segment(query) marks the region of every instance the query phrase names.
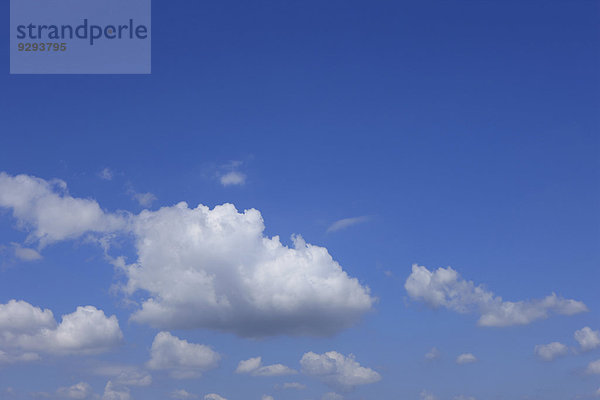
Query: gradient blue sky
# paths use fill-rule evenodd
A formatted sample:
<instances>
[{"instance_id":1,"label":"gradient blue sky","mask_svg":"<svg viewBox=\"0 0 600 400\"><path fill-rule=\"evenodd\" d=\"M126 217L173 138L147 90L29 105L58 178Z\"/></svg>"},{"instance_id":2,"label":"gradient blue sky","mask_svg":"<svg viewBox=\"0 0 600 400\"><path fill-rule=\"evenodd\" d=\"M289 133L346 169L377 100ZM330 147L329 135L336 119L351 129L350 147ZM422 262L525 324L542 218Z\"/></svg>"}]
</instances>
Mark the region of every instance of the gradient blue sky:
<instances>
[{"instance_id":1,"label":"gradient blue sky","mask_svg":"<svg viewBox=\"0 0 600 400\"><path fill-rule=\"evenodd\" d=\"M252 339L204 328L168 330L176 337L211 347L221 355L221 362L198 378L175 380L164 370L147 370L152 342L161 329L129 320L138 306L110 288L124 279L105 258L102 248L82 236L40 247L39 241L24 243L35 226L22 226L9 207L0 205L0 305L15 299L52 311L56 319L88 304L117 317L124 340L100 355L41 355L41 361L0 363L0 399L71 398L58 388L87 382L95 395L106 398L107 377L96 374L99 367L127 365L153 377L150 386L123 386L133 399L163 400L181 388L200 399L212 392L231 400L259 400L266 394L277 400L320 400L326 392L335 392L347 399L480 399L593 399L600 387L600 372L588 366L600 358L599 348L584 351L573 334L584 327L600 330L599 261L600 147L599 138L600 38L598 1L265 1L169 2L153 1L152 76L9 76L7 50L0 55L5 73L0 76L0 172L66 181L69 196L95 200L105 212L155 210L185 201L191 206L233 203L240 211L254 207L262 213L266 236L280 235L283 245L292 246L291 234L300 234L308 243L325 247L348 274L370 289L377 302L355 323L331 336L276 335ZM414 263L432 270L450 266L462 277L511 302L541 299L552 294L584 303L589 311L537 319L521 325L502 327L477 326L478 312L462 314L410 295L404 287ZM349 390L324 383L322 376L304 372L299 359L310 352L354 354L360 365L377 372L381 379ZM281 363L301 373L288 376L258 377L233 373L240 361L259 356L265 365ZM554 342L563 343L568 353L551 361L541 360L534 348ZM130 236L111 244L110 255L137 256ZM27 263L14 254L19 245L39 250L42 259ZM455 359L466 352L476 355L477 363L458 365ZM220 178L236 171L238 184L223 185ZM306 384L305 390L281 389L285 381ZM9 5L5 1L1 26L8 33ZM154 200L140 205L135 194L152 193ZM441 355L429 362L424 356L435 346Z\"/></svg>"}]
</instances>

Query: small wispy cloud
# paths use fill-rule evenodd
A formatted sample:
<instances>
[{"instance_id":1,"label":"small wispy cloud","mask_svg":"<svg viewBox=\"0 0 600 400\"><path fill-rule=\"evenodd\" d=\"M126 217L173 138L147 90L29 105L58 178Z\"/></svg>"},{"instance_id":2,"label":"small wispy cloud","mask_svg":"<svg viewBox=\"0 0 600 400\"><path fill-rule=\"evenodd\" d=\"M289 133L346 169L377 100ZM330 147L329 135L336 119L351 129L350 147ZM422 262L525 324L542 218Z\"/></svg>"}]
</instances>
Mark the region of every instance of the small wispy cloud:
<instances>
[{"instance_id":1,"label":"small wispy cloud","mask_svg":"<svg viewBox=\"0 0 600 400\"><path fill-rule=\"evenodd\" d=\"M149 192L145 193L140 193L134 192L131 194L133 199L137 201L140 205L144 207L148 207L152 205L153 202L157 200L156 196L153 194Z\"/></svg>"},{"instance_id":2,"label":"small wispy cloud","mask_svg":"<svg viewBox=\"0 0 600 400\"><path fill-rule=\"evenodd\" d=\"M441 354L439 350L435 347L433 347L429 352L425 354L425 359L430 361L435 360L441 357Z\"/></svg>"},{"instance_id":3,"label":"small wispy cloud","mask_svg":"<svg viewBox=\"0 0 600 400\"><path fill-rule=\"evenodd\" d=\"M227 399L217 394L213 393L212 393L204 396L204 400L227 400Z\"/></svg>"},{"instance_id":4,"label":"small wispy cloud","mask_svg":"<svg viewBox=\"0 0 600 400\"><path fill-rule=\"evenodd\" d=\"M101 179L109 181L113 179L114 173L110 168L104 168L103 170L98 173L98 177Z\"/></svg>"},{"instance_id":5,"label":"small wispy cloud","mask_svg":"<svg viewBox=\"0 0 600 400\"><path fill-rule=\"evenodd\" d=\"M290 375L297 374L297 371L286 366L281 364L276 364L264 366L262 364L262 357L256 357L246 360L240 361L237 368L235 372L239 374L249 374L255 376L275 376Z\"/></svg>"},{"instance_id":6,"label":"small wispy cloud","mask_svg":"<svg viewBox=\"0 0 600 400\"><path fill-rule=\"evenodd\" d=\"M370 216L358 216L360 217L355 217L342 219L335 222L328 227L327 233L334 232L348 228L355 225L367 222L370 220Z\"/></svg>"},{"instance_id":7,"label":"small wispy cloud","mask_svg":"<svg viewBox=\"0 0 600 400\"><path fill-rule=\"evenodd\" d=\"M28 262L35 261L42 259L41 254L37 251L31 248L22 247L19 243L11 243L14 250L14 254L16 258L22 261Z\"/></svg>"},{"instance_id":8,"label":"small wispy cloud","mask_svg":"<svg viewBox=\"0 0 600 400\"><path fill-rule=\"evenodd\" d=\"M131 184L126 184L127 192L131 198L137 202L140 206L145 207L150 207L153 202L157 200L157 197L153 193L147 192L137 192Z\"/></svg>"},{"instance_id":9,"label":"small wispy cloud","mask_svg":"<svg viewBox=\"0 0 600 400\"><path fill-rule=\"evenodd\" d=\"M220 177L220 183L224 186L241 185L245 184L246 179L246 175L238 171L231 171L221 176Z\"/></svg>"},{"instance_id":10,"label":"small wispy cloud","mask_svg":"<svg viewBox=\"0 0 600 400\"><path fill-rule=\"evenodd\" d=\"M437 397L430 392L423 390L422 392L421 390L420 396L421 400L437 400Z\"/></svg>"},{"instance_id":11,"label":"small wispy cloud","mask_svg":"<svg viewBox=\"0 0 600 400\"><path fill-rule=\"evenodd\" d=\"M296 382L287 382L280 386L284 389L291 389L302 390L306 389L306 385ZM279 384L275 387L279 388Z\"/></svg>"},{"instance_id":12,"label":"small wispy cloud","mask_svg":"<svg viewBox=\"0 0 600 400\"><path fill-rule=\"evenodd\" d=\"M216 176L221 184L226 187L229 186L240 186L246 184L247 175L241 171L241 168L244 163L243 161L233 160L219 167Z\"/></svg>"},{"instance_id":13,"label":"small wispy cloud","mask_svg":"<svg viewBox=\"0 0 600 400\"><path fill-rule=\"evenodd\" d=\"M170 397L174 399L181 400L195 399L199 398L199 396L195 394L190 393L183 389L178 389L180 390L175 390L171 392ZM211 397L208 398L211 399Z\"/></svg>"},{"instance_id":14,"label":"small wispy cloud","mask_svg":"<svg viewBox=\"0 0 600 400\"><path fill-rule=\"evenodd\" d=\"M92 394L92 388L88 383L84 382L80 382L70 387L62 387L58 389L56 393L59 398L78 399L84 399L89 398Z\"/></svg>"},{"instance_id":15,"label":"small wispy cloud","mask_svg":"<svg viewBox=\"0 0 600 400\"><path fill-rule=\"evenodd\" d=\"M456 363L460 365L474 363L478 361L478 359L471 353L466 353L459 355L456 360Z\"/></svg>"}]
</instances>

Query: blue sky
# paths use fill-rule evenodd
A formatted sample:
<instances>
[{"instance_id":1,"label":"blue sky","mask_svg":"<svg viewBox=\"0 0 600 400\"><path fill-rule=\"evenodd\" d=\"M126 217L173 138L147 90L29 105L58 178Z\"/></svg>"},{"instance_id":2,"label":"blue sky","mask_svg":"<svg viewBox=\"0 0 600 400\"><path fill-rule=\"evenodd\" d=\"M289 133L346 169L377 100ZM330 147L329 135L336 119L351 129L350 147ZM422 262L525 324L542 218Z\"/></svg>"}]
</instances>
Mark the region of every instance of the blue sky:
<instances>
[{"instance_id":1,"label":"blue sky","mask_svg":"<svg viewBox=\"0 0 600 400\"><path fill-rule=\"evenodd\" d=\"M0 218L0 397L115 400L183 398L245 400L477 399L593 399L600 394L599 212L600 194L598 3L593 1L377 2L340 1L152 2L152 76L8 75L8 51L1 55L6 74L1 75ZM4 4L2 25L8 30L8 4Z\"/></svg>"}]
</instances>

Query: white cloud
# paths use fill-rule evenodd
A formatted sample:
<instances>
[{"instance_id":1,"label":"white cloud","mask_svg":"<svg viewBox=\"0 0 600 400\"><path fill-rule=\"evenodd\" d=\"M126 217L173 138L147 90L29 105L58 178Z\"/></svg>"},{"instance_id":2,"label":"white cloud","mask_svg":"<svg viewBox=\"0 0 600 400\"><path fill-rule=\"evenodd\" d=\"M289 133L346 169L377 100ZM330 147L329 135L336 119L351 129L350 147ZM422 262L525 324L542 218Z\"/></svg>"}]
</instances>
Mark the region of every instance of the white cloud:
<instances>
[{"instance_id":1,"label":"white cloud","mask_svg":"<svg viewBox=\"0 0 600 400\"><path fill-rule=\"evenodd\" d=\"M261 399L264 400L274 400L274 398L272 396L268 395L263 395Z\"/></svg>"},{"instance_id":2,"label":"white cloud","mask_svg":"<svg viewBox=\"0 0 600 400\"><path fill-rule=\"evenodd\" d=\"M103 170L98 173L98 177L102 178L101 179L109 181L113 179L114 174L112 170L108 168L104 168Z\"/></svg>"},{"instance_id":3,"label":"white cloud","mask_svg":"<svg viewBox=\"0 0 600 400\"><path fill-rule=\"evenodd\" d=\"M112 381L108 381L105 387L104 393L101 400L131 400L130 390L126 387L120 387L119 385L115 385Z\"/></svg>"},{"instance_id":4,"label":"white cloud","mask_svg":"<svg viewBox=\"0 0 600 400\"><path fill-rule=\"evenodd\" d=\"M182 400L191 399L195 399L199 397L198 395L190 393L183 389L179 389L174 391L170 394L170 398ZM206 400L206 395L205 398Z\"/></svg>"},{"instance_id":5,"label":"white cloud","mask_svg":"<svg viewBox=\"0 0 600 400\"><path fill-rule=\"evenodd\" d=\"M557 342L553 342L545 345L536 345L534 351L537 357L545 361L551 361L558 357L566 355L568 352L568 348L564 344Z\"/></svg>"},{"instance_id":6,"label":"white cloud","mask_svg":"<svg viewBox=\"0 0 600 400\"><path fill-rule=\"evenodd\" d=\"M158 370L171 370L171 376L178 379L192 378L200 376L202 372L215 368L220 360L220 355L207 346L199 344L189 343L188 341L180 339L167 332L161 332L156 335L151 348L151 359L147 364L148 368Z\"/></svg>"},{"instance_id":7,"label":"white cloud","mask_svg":"<svg viewBox=\"0 0 600 400\"><path fill-rule=\"evenodd\" d=\"M122 334L116 317L112 316L107 318L103 311L91 306L77 308L75 312L63 316L61 323L57 324L50 310L43 310L23 301L10 300L8 304L0 304L0 348L24 352L36 352L58 354L96 354L116 347L122 339Z\"/></svg>"},{"instance_id":8,"label":"white cloud","mask_svg":"<svg viewBox=\"0 0 600 400\"><path fill-rule=\"evenodd\" d=\"M2 334L0 337L6 338L18 334L30 334L38 331L44 328L54 328L56 324L52 311L47 309L43 310L39 307L35 307L24 301L11 300L6 304L0 304L0 331Z\"/></svg>"},{"instance_id":9,"label":"white cloud","mask_svg":"<svg viewBox=\"0 0 600 400\"><path fill-rule=\"evenodd\" d=\"M22 353L18 354L9 354L1 350L0 351L0 364L10 364L24 362L28 362L37 361L41 359L37 353L29 352Z\"/></svg>"},{"instance_id":10,"label":"white cloud","mask_svg":"<svg viewBox=\"0 0 600 400\"><path fill-rule=\"evenodd\" d=\"M191 210L184 202L172 207L166 207L154 212L144 210L135 221L135 233L137 237L138 262L125 268L129 281L126 289L130 294L140 289L150 292L151 297L133 317L136 321L167 329L186 328L209 328L232 332L242 336L264 336L280 334L331 334L351 325L370 309L375 300L370 297L368 288L361 286L357 280L348 276L324 248L307 244L299 237L294 238L294 249L283 246L277 236L270 238L263 236L264 225L260 212L252 209L239 214L233 205L227 204L210 209L203 205Z\"/></svg>"},{"instance_id":11,"label":"white cloud","mask_svg":"<svg viewBox=\"0 0 600 400\"><path fill-rule=\"evenodd\" d=\"M575 332L574 335L575 340L579 343L580 346L583 351L587 351L592 350L600 346L600 331L594 331L589 327L585 327Z\"/></svg>"},{"instance_id":12,"label":"white cloud","mask_svg":"<svg viewBox=\"0 0 600 400\"><path fill-rule=\"evenodd\" d=\"M329 393L325 393L321 398L321 400L343 400L344 398L343 396L334 392L327 392Z\"/></svg>"},{"instance_id":13,"label":"white cloud","mask_svg":"<svg viewBox=\"0 0 600 400\"><path fill-rule=\"evenodd\" d=\"M291 389L302 390L306 389L306 385L296 382L287 382L282 385L283 390L284 389Z\"/></svg>"},{"instance_id":14,"label":"white cloud","mask_svg":"<svg viewBox=\"0 0 600 400\"><path fill-rule=\"evenodd\" d=\"M463 353L458 356L456 360L456 363L460 365L465 364L473 363L478 361L476 357L471 353Z\"/></svg>"},{"instance_id":15,"label":"white cloud","mask_svg":"<svg viewBox=\"0 0 600 400\"><path fill-rule=\"evenodd\" d=\"M476 400L476 398L472 396L458 395L453 398L453 400Z\"/></svg>"},{"instance_id":16,"label":"white cloud","mask_svg":"<svg viewBox=\"0 0 600 400\"><path fill-rule=\"evenodd\" d=\"M251 358L247 360L240 361L237 368L236 368L235 372L241 374L248 374L256 370L261 366L262 362L262 358L260 357L254 357L256 358Z\"/></svg>"},{"instance_id":17,"label":"white cloud","mask_svg":"<svg viewBox=\"0 0 600 400\"><path fill-rule=\"evenodd\" d=\"M587 369L587 373L592 374L600 374L600 359L589 363Z\"/></svg>"},{"instance_id":18,"label":"white cloud","mask_svg":"<svg viewBox=\"0 0 600 400\"><path fill-rule=\"evenodd\" d=\"M246 175L240 172L236 171L231 171L229 172L224 174L220 176L220 183L224 186L241 185L245 184L246 179Z\"/></svg>"},{"instance_id":19,"label":"white cloud","mask_svg":"<svg viewBox=\"0 0 600 400\"><path fill-rule=\"evenodd\" d=\"M536 320L546 318L552 313L567 315L572 315L587 311L587 307L581 302L560 297L553 293L543 299L513 302L506 301L472 282L462 279L453 268L440 268L432 272L425 267L413 265L411 274L405 284L405 288L412 299L422 301L433 307L444 307L460 313L478 313L480 317L478 322L479 326L494 327L502 327L514 325L526 325Z\"/></svg>"},{"instance_id":20,"label":"white cloud","mask_svg":"<svg viewBox=\"0 0 600 400\"><path fill-rule=\"evenodd\" d=\"M435 396L431 393L427 391L423 390L420 394L421 400L437 400L437 397Z\"/></svg>"},{"instance_id":21,"label":"white cloud","mask_svg":"<svg viewBox=\"0 0 600 400\"><path fill-rule=\"evenodd\" d=\"M112 382L119 385L130 386L149 386L152 382L152 377L148 372L144 371L137 367L125 365L108 365L95 368L93 372L94 374L103 376L110 377Z\"/></svg>"},{"instance_id":22,"label":"white cloud","mask_svg":"<svg viewBox=\"0 0 600 400\"><path fill-rule=\"evenodd\" d=\"M202 205L192 209L183 203L153 211L144 210L138 215L105 213L95 200L71 197L66 191L66 183L58 181L49 182L22 174L15 177L0 172L0 207L11 208L20 225L31 230L30 240L38 240L42 247L50 243L96 233L104 234L102 242L106 250L110 250L110 238L119 234L134 234L138 260L129 265L120 265L127 279L123 289L129 296L140 290L147 298L131 318L137 322L146 323L163 330L204 328L229 332L248 337L280 335L331 335L355 324L367 312L371 310L376 299L370 296L369 288L350 277L323 247L308 244L299 236L294 237L292 248L283 245L278 236L268 237L264 235L265 227L260 212L252 209L239 213L231 203L210 209Z\"/></svg>"},{"instance_id":23,"label":"white cloud","mask_svg":"<svg viewBox=\"0 0 600 400\"><path fill-rule=\"evenodd\" d=\"M84 382L80 382L70 387L62 387L57 390L57 395L63 397L80 400L86 399L90 397L92 393L92 388L88 383Z\"/></svg>"},{"instance_id":24,"label":"white cloud","mask_svg":"<svg viewBox=\"0 0 600 400\"><path fill-rule=\"evenodd\" d=\"M212 393L204 396L204 400L227 400L227 399L217 394Z\"/></svg>"},{"instance_id":25,"label":"white cloud","mask_svg":"<svg viewBox=\"0 0 600 400\"><path fill-rule=\"evenodd\" d=\"M42 255L34 249L23 247L17 243L12 243L14 251L15 257L22 261L28 262L35 261L42 259Z\"/></svg>"},{"instance_id":26,"label":"white cloud","mask_svg":"<svg viewBox=\"0 0 600 400\"><path fill-rule=\"evenodd\" d=\"M106 213L101 209L96 201L71 197L66 190L66 184L62 181L55 180L50 182L25 175L10 176L0 171L0 207L9 208L21 226L25 228L32 227L28 240L36 240L43 246L57 241L76 238L87 232L94 232L98 233L115 231L125 227L126 222L124 217Z\"/></svg>"},{"instance_id":27,"label":"white cloud","mask_svg":"<svg viewBox=\"0 0 600 400\"><path fill-rule=\"evenodd\" d=\"M256 370L251 372L252 375L257 376L275 376L290 375L295 374L298 372L286 366L281 364L272 364L274 365L263 366Z\"/></svg>"},{"instance_id":28,"label":"white cloud","mask_svg":"<svg viewBox=\"0 0 600 400\"><path fill-rule=\"evenodd\" d=\"M441 355L440 351L435 347L433 347L429 352L425 354L425 359L430 361L433 360L438 359Z\"/></svg>"},{"instance_id":29,"label":"white cloud","mask_svg":"<svg viewBox=\"0 0 600 400\"><path fill-rule=\"evenodd\" d=\"M302 368L302 372L308 375L313 376L334 387L349 390L356 386L361 385L374 383L381 380L381 376L375 371L369 368L362 367L355 359L355 356L351 354L347 357L335 351L331 351L323 354L318 354L311 352L305 353L300 362Z\"/></svg>"},{"instance_id":30,"label":"white cloud","mask_svg":"<svg viewBox=\"0 0 600 400\"><path fill-rule=\"evenodd\" d=\"M240 361L237 368L235 372L242 374L250 374L254 376L278 376L295 374L298 372L286 366L281 364L275 364L266 366L262 366L262 357L256 357L244 361Z\"/></svg>"},{"instance_id":31,"label":"white cloud","mask_svg":"<svg viewBox=\"0 0 600 400\"><path fill-rule=\"evenodd\" d=\"M345 229L354 225L366 222L370 219L368 216L362 216L358 217L348 218L338 220L328 227L327 232L333 232Z\"/></svg>"}]
</instances>

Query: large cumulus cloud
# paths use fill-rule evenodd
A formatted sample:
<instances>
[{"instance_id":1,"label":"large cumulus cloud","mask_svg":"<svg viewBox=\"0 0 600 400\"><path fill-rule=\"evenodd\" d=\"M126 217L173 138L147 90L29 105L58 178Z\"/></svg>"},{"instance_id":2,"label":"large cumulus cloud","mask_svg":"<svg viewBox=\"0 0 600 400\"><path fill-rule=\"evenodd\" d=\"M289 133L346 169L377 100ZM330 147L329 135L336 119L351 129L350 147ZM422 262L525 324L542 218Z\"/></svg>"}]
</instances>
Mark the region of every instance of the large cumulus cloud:
<instances>
[{"instance_id":1,"label":"large cumulus cloud","mask_svg":"<svg viewBox=\"0 0 600 400\"><path fill-rule=\"evenodd\" d=\"M140 308L133 314L132 319L164 330L204 328L231 332L241 336L298 335L330 335L352 325L371 309L375 300L370 294L369 289L347 274L325 248L308 244L299 236L294 236L292 248L282 244L278 236L270 237L264 235L265 226L260 212L254 209L239 212L231 203L211 208L201 205L192 209L184 202L154 211L144 211L138 214L105 212L95 200L71 197L63 181L48 181L24 175L13 176L0 172L0 207L9 208L24 228L31 230L30 240L36 241L42 246L56 241L76 238L89 233L118 235L125 234L134 236L137 259L129 263L119 256L115 260L125 273L124 292L130 296L141 295Z\"/></svg>"},{"instance_id":2,"label":"large cumulus cloud","mask_svg":"<svg viewBox=\"0 0 600 400\"><path fill-rule=\"evenodd\" d=\"M162 208L157 211L144 211L135 220L133 230L135 234L138 259L135 264L124 267L129 279L125 290L131 294L141 289L151 295L134 315L133 319L162 329L207 328L233 332L242 336L262 336L280 334L330 334L354 324L372 306L374 300L369 294L369 290L347 274L325 248L308 244L300 237L294 237L294 248L283 245L277 236L270 238L263 234L265 228L260 212L254 209L238 212L232 204L225 204L211 209L202 205L190 209L186 203L180 203L175 206Z\"/></svg>"}]
</instances>

